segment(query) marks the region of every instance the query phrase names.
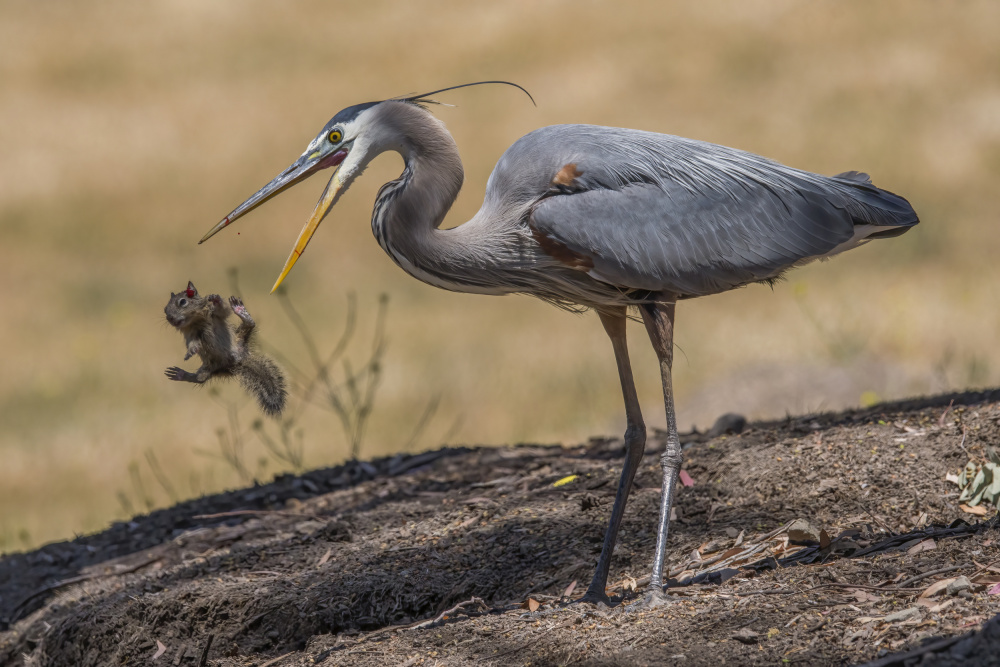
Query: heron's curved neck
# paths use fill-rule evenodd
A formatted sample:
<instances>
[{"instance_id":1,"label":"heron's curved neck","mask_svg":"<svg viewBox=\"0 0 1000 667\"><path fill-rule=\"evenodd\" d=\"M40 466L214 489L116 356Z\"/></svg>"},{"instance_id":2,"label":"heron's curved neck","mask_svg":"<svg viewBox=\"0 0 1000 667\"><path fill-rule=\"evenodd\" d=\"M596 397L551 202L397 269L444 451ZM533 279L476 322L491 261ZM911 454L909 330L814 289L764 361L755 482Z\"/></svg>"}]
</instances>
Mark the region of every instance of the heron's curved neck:
<instances>
[{"instance_id":1,"label":"heron's curved neck","mask_svg":"<svg viewBox=\"0 0 1000 667\"><path fill-rule=\"evenodd\" d=\"M431 122L420 123L417 135L407 136L398 149L405 163L405 169L400 178L384 186L378 197L379 202L387 206L383 222L394 236L413 236L421 238L439 227L458 195L464 181L464 172L457 146L451 136L440 123L431 118Z\"/></svg>"},{"instance_id":2,"label":"heron's curved neck","mask_svg":"<svg viewBox=\"0 0 1000 667\"><path fill-rule=\"evenodd\" d=\"M422 109L408 104L395 104L388 110L385 126L391 128L383 144L385 149L398 151L406 164L401 177L384 185L378 195L372 217L373 233L382 247L399 266L418 279L436 286L459 291L483 291L464 278L468 275L467 267L481 265L487 252L465 233L464 225L454 229L439 230L441 223L457 197L463 183L464 173L457 146L441 122Z\"/></svg>"}]
</instances>

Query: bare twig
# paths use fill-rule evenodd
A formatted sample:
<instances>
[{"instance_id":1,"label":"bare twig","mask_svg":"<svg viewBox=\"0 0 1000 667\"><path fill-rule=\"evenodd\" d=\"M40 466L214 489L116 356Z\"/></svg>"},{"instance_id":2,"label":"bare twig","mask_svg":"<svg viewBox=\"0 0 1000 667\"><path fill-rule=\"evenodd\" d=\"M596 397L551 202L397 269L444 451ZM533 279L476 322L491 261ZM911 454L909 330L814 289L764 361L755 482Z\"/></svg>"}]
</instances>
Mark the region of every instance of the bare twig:
<instances>
[{"instance_id":1,"label":"bare twig","mask_svg":"<svg viewBox=\"0 0 1000 667\"><path fill-rule=\"evenodd\" d=\"M752 541L750 544L757 544L768 540L786 531L794 522L794 520L788 522L763 536Z\"/></svg>"},{"instance_id":2,"label":"bare twig","mask_svg":"<svg viewBox=\"0 0 1000 667\"><path fill-rule=\"evenodd\" d=\"M948 573L968 567L968 564L946 567L926 572L907 579L903 581L899 584L899 588L904 588L909 585L926 578L940 574Z\"/></svg>"},{"instance_id":3,"label":"bare twig","mask_svg":"<svg viewBox=\"0 0 1000 667\"><path fill-rule=\"evenodd\" d=\"M280 463L288 464L297 472L301 472L304 468L304 435L301 429L293 433L294 420L285 418L279 425L279 433L280 445L268 434L262 420L256 420L252 427L254 432L273 458Z\"/></svg>"},{"instance_id":4,"label":"bare twig","mask_svg":"<svg viewBox=\"0 0 1000 667\"><path fill-rule=\"evenodd\" d=\"M436 394L429 400L425 409L414 428L409 438L402 448L404 452L410 451L413 446L418 442L429 422L436 412L440 402L441 394Z\"/></svg>"},{"instance_id":5,"label":"bare twig","mask_svg":"<svg viewBox=\"0 0 1000 667\"><path fill-rule=\"evenodd\" d=\"M140 472L139 465L133 460L128 467L133 489L137 502L141 502L145 507L147 512L152 510L154 506L154 501L148 494L145 489L143 481Z\"/></svg>"},{"instance_id":6,"label":"bare twig","mask_svg":"<svg viewBox=\"0 0 1000 667\"><path fill-rule=\"evenodd\" d=\"M214 639L215 634L210 634L208 638L203 651L201 655L199 663L199 667L206 667L208 658L208 654Z\"/></svg>"},{"instance_id":7,"label":"bare twig","mask_svg":"<svg viewBox=\"0 0 1000 667\"><path fill-rule=\"evenodd\" d=\"M488 657L492 660L520 651L530 646L549 634L550 632L567 627L576 622L576 619L548 629L548 632L538 632L535 637L521 644L506 651L490 656Z\"/></svg>"},{"instance_id":8,"label":"bare twig","mask_svg":"<svg viewBox=\"0 0 1000 667\"><path fill-rule=\"evenodd\" d=\"M276 657L261 664L260 667L271 667L292 654L294 652L289 652Z\"/></svg>"},{"instance_id":9,"label":"bare twig","mask_svg":"<svg viewBox=\"0 0 1000 667\"><path fill-rule=\"evenodd\" d=\"M179 498L172 484L160 466L155 454L151 448L147 448L144 453L147 462L154 477L166 493L172 504L178 504Z\"/></svg>"},{"instance_id":10,"label":"bare twig","mask_svg":"<svg viewBox=\"0 0 1000 667\"><path fill-rule=\"evenodd\" d=\"M939 418L938 423L939 428L944 426L946 417L951 410L954 403L954 399L952 399Z\"/></svg>"},{"instance_id":11,"label":"bare twig","mask_svg":"<svg viewBox=\"0 0 1000 667\"><path fill-rule=\"evenodd\" d=\"M457 604L453 607L444 611L435 618L435 619L422 622L412 627L412 629L418 629L433 625L443 620L449 615L454 613L460 609L471 604L478 604L486 606L483 600L478 597L472 597L471 599Z\"/></svg>"},{"instance_id":12,"label":"bare twig","mask_svg":"<svg viewBox=\"0 0 1000 667\"><path fill-rule=\"evenodd\" d=\"M32 593L18 604L11 613L9 621L13 622L20 619L21 614L29 603L38 597L71 585L101 578L123 575L133 573L160 560L161 556L157 554L139 563L123 569L111 572L101 572L82 575L58 581L48 585Z\"/></svg>"},{"instance_id":13,"label":"bare twig","mask_svg":"<svg viewBox=\"0 0 1000 667\"><path fill-rule=\"evenodd\" d=\"M296 512L277 510L235 510L233 511L193 516L192 519L211 519L231 517L248 515L253 516L284 516L296 518L312 518L322 520L329 519L329 517L307 513Z\"/></svg>"}]
</instances>

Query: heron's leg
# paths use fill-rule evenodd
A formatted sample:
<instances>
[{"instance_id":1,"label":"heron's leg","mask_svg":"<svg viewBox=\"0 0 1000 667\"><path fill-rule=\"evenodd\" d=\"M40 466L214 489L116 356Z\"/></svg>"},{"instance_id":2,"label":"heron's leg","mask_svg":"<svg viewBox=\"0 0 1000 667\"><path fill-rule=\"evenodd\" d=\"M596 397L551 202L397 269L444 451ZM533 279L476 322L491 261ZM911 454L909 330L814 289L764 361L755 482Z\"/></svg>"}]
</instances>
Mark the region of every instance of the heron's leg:
<instances>
[{"instance_id":1,"label":"heron's leg","mask_svg":"<svg viewBox=\"0 0 1000 667\"><path fill-rule=\"evenodd\" d=\"M627 421L627 428L624 436L626 456L609 524L595 573L583 601L609 603L605 592L611 559L627 500L645 448L646 430L641 414L628 354L626 338L626 310L622 308L614 313L599 313L602 323L611 340L615 354L624 397Z\"/></svg>"},{"instance_id":2,"label":"heron's leg","mask_svg":"<svg viewBox=\"0 0 1000 667\"><path fill-rule=\"evenodd\" d=\"M682 451L678 436L673 398L671 374L673 351L673 336L675 303L655 303L642 306L642 316L659 362L664 396L667 425L667 440L665 449L661 457L661 464L663 471L659 522L656 545L649 589L654 595L662 594L663 578L663 570L671 509L674 490L682 461Z\"/></svg>"}]
</instances>

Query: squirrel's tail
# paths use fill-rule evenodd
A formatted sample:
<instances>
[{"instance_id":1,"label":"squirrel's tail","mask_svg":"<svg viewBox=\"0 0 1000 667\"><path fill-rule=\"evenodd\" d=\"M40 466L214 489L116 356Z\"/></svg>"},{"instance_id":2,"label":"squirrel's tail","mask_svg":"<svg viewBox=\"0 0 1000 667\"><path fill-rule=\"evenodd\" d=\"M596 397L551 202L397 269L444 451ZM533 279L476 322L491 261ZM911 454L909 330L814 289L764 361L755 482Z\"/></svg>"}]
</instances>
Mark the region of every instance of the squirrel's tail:
<instances>
[{"instance_id":1,"label":"squirrel's tail","mask_svg":"<svg viewBox=\"0 0 1000 667\"><path fill-rule=\"evenodd\" d=\"M255 396L263 412L268 415L278 417L284 408L287 394L285 377L279 367L269 358L257 355L252 355L246 359L235 369L235 373L244 389Z\"/></svg>"}]
</instances>

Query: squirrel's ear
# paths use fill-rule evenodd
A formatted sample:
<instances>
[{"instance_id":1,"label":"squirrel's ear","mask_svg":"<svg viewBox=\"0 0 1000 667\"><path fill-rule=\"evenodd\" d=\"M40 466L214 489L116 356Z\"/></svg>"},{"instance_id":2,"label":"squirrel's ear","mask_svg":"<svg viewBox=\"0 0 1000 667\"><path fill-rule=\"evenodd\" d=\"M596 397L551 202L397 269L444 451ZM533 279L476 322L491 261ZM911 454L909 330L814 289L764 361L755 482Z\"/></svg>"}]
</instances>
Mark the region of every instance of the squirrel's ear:
<instances>
[{"instance_id":1,"label":"squirrel's ear","mask_svg":"<svg viewBox=\"0 0 1000 667\"><path fill-rule=\"evenodd\" d=\"M189 298L191 298L197 295L197 290L193 283L194 282L189 281L186 291Z\"/></svg>"}]
</instances>

